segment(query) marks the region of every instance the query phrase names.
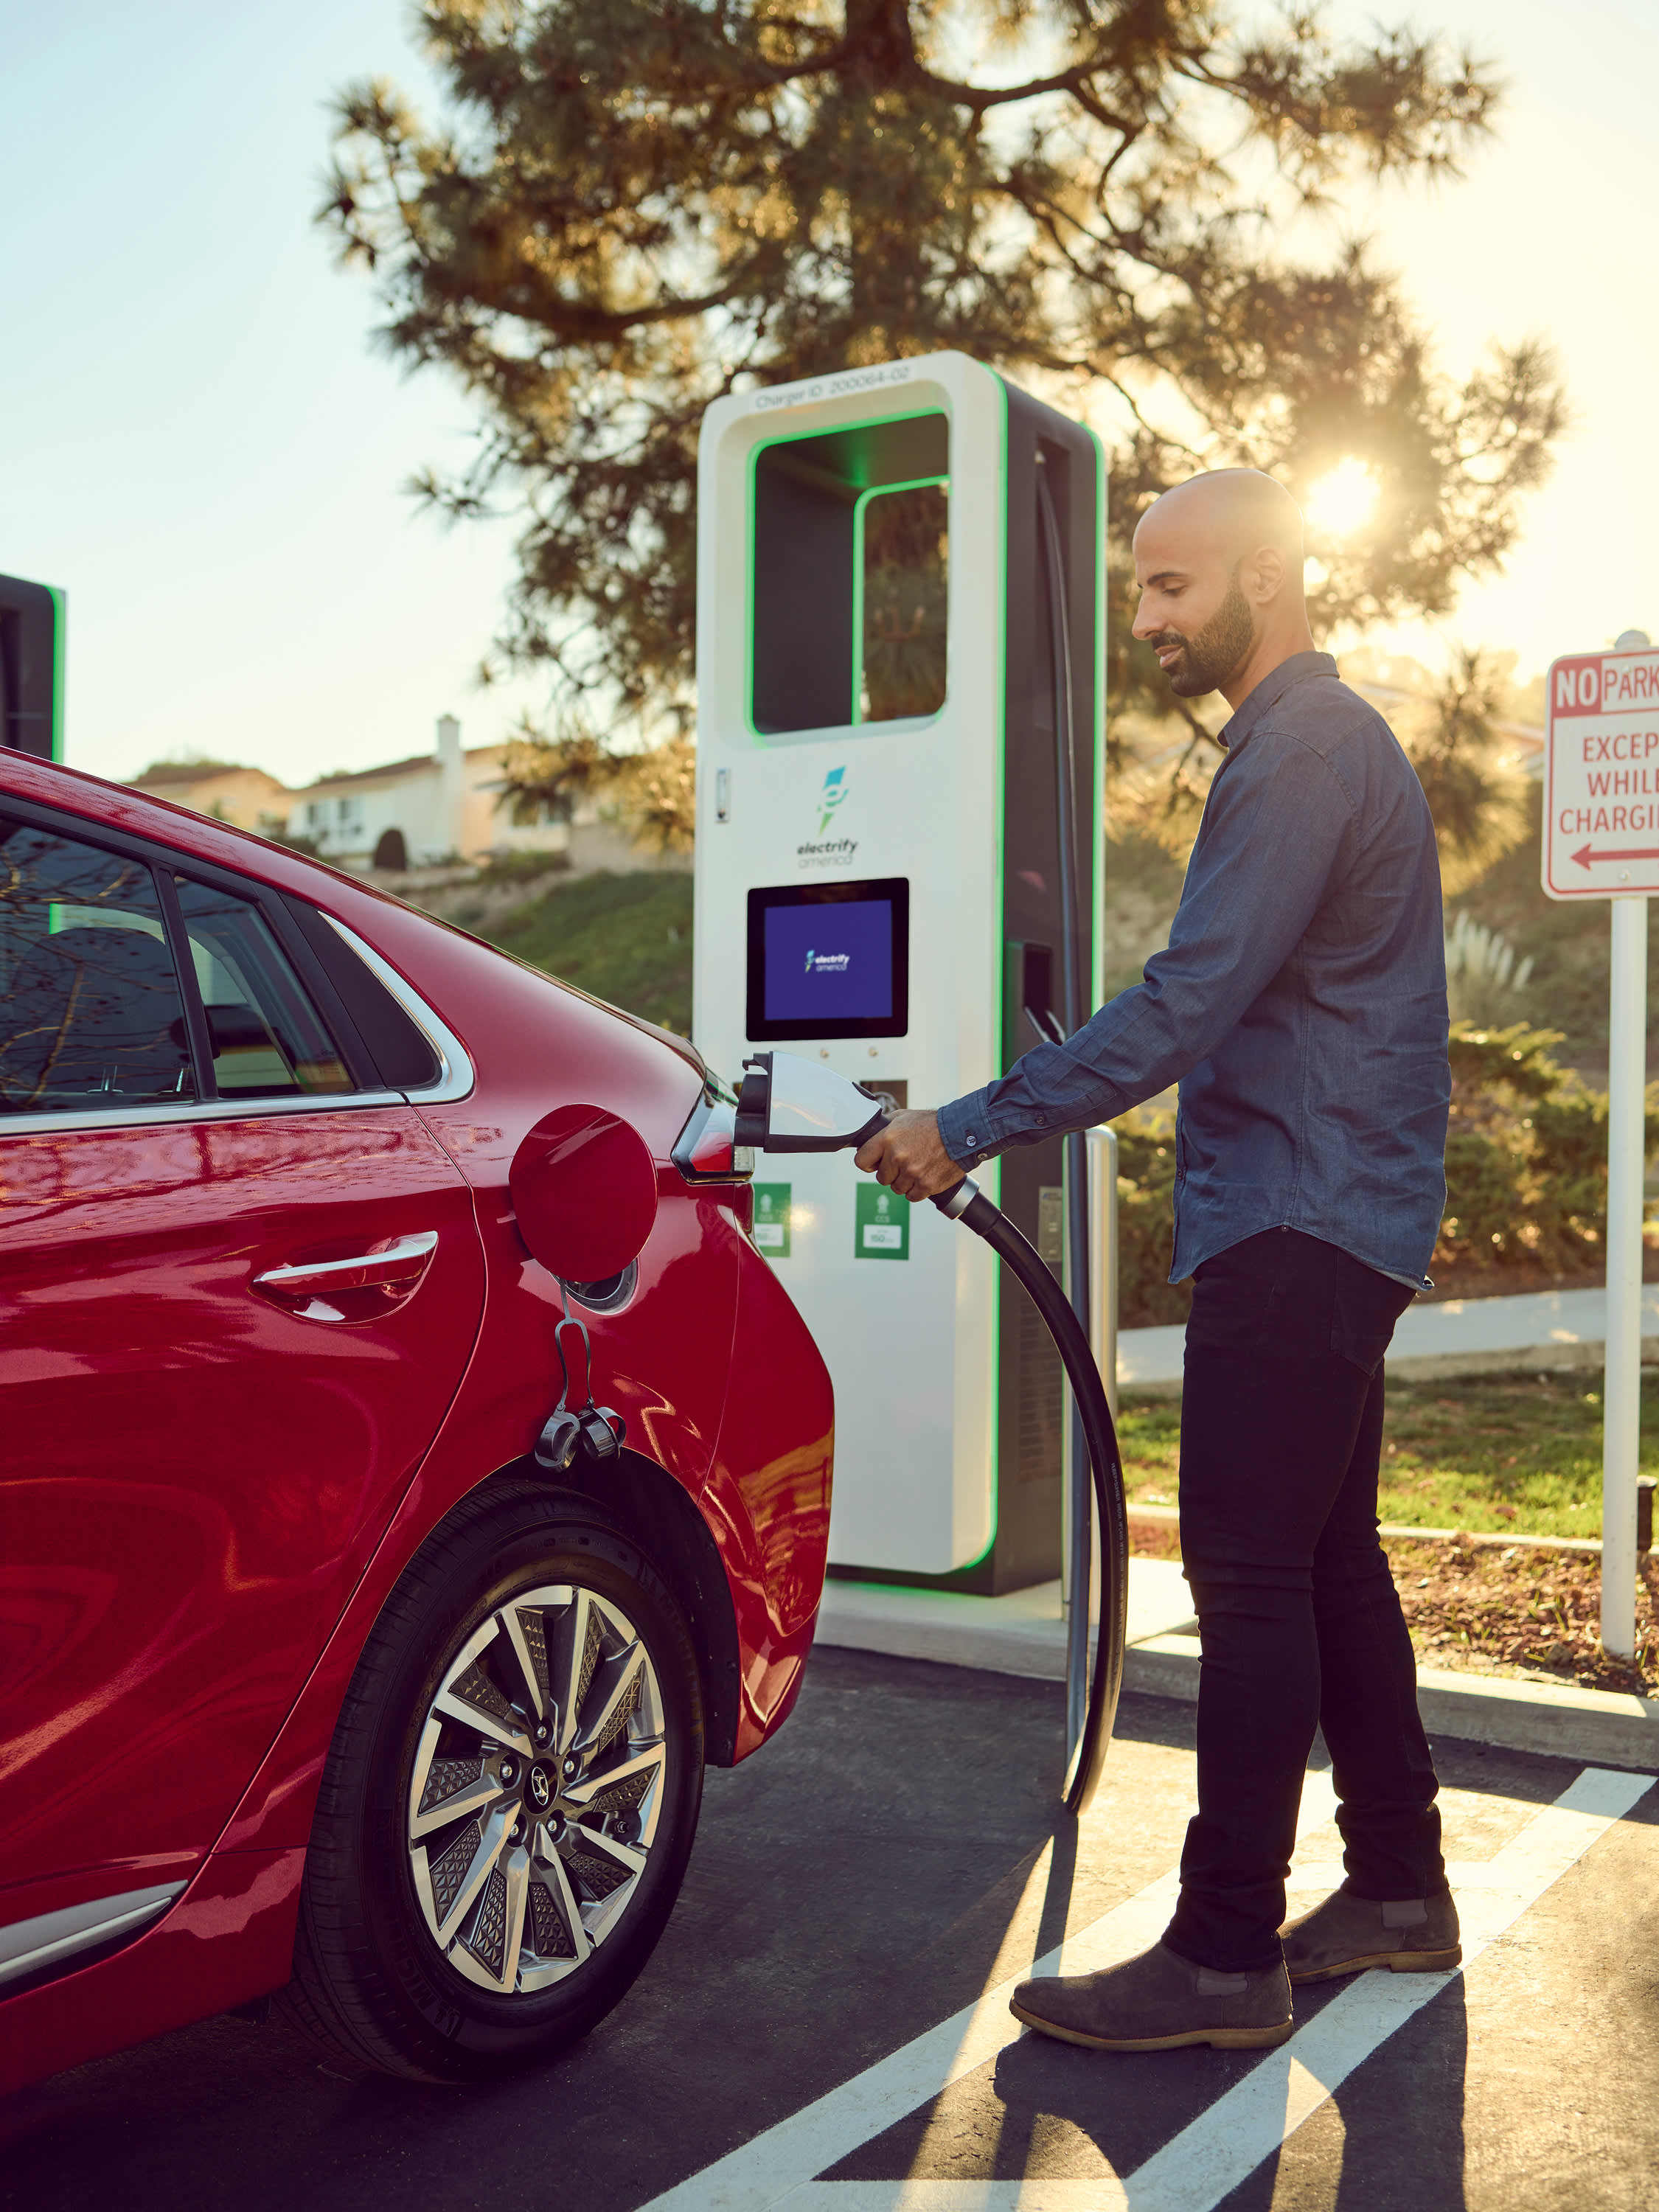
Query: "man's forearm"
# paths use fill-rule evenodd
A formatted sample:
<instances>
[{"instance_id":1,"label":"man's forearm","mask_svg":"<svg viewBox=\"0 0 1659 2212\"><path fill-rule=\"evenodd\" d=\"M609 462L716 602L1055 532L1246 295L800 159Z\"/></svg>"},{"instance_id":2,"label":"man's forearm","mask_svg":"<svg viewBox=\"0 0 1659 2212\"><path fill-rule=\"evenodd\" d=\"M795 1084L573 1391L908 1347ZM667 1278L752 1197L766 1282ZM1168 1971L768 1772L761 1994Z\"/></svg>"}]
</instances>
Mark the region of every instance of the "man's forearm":
<instances>
[{"instance_id":1,"label":"man's forearm","mask_svg":"<svg viewBox=\"0 0 1659 2212\"><path fill-rule=\"evenodd\" d=\"M1083 1042L1086 1029L1066 1047L1044 1042L1023 1057L1004 1077L938 1109L939 1139L952 1158L968 1169L1009 1146L1039 1141L1051 1134L1110 1119L1139 1102L1084 1062L1071 1047ZM1140 1096L1151 1096L1165 1085L1156 1082Z\"/></svg>"}]
</instances>

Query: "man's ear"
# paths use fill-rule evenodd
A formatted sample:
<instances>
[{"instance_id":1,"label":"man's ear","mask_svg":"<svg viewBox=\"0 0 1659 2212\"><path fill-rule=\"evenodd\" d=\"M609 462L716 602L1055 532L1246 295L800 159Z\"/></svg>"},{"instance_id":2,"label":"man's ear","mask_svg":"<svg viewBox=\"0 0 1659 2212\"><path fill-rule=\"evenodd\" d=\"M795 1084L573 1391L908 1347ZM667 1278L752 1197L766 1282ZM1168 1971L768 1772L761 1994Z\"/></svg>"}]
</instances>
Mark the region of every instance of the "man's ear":
<instances>
[{"instance_id":1,"label":"man's ear","mask_svg":"<svg viewBox=\"0 0 1659 2212\"><path fill-rule=\"evenodd\" d=\"M1261 546L1241 563L1240 580L1244 597L1254 605L1263 609L1275 601L1284 586L1286 572L1285 560L1279 550L1270 544Z\"/></svg>"}]
</instances>

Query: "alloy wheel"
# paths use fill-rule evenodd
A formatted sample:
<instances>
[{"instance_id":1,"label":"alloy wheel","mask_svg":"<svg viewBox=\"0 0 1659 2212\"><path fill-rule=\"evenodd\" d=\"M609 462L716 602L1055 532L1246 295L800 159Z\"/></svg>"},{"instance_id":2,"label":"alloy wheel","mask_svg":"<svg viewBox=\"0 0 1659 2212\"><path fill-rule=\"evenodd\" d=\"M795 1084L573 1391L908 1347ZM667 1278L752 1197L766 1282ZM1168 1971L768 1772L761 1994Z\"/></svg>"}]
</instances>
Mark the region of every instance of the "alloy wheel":
<instances>
[{"instance_id":1,"label":"alloy wheel","mask_svg":"<svg viewBox=\"0 0 1659 2212\"><path fill-rule=\"evenodd\" d=\"M504 1996L542 1990L578 1971L626 1916L647 1865L665 1796L667 1757L663 1701L653 1661L633 1624L617 1604L574 1583L531 1588L498 1607L465 1638L444 1665L421 1733L407 1795L407 1838L413 1885L428 1933L453 1967L485 1990Z\"/></svg>"}]
</instances>

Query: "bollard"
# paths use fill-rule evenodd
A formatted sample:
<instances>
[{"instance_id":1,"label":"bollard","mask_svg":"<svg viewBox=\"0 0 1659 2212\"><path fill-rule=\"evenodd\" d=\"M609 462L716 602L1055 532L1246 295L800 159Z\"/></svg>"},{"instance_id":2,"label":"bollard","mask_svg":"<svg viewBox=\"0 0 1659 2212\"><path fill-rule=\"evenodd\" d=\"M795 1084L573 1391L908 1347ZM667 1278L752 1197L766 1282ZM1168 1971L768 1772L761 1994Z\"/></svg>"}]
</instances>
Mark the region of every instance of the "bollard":
<instances>
[{"instance_id":1,"label":"bollard","mask_svg":"<svg viewBox=\"0 0 1659 2212\"><path fill-rule=\"evenodd\" d=\"M1115 1419L1117 1413L1118 1255L1117 1138L1115 1130L1102 1124L1086 1131L1090 1225L1090 1323L1093 1350Z\"/></svg>"}]
</instances>

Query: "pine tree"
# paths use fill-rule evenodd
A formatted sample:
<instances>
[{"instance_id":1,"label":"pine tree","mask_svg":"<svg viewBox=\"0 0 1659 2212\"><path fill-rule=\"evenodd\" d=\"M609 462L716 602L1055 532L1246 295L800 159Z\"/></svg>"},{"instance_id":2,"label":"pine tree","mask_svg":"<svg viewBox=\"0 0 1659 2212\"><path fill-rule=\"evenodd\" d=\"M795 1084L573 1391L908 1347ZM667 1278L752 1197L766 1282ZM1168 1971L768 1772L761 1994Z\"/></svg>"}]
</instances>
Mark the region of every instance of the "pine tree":
<instances>
[{"instance_id":1,"label":"pine tree","mask_svg":"<svg viewBox=\"0 0 1659 2212\"><path fill-rule=\"evenodd\" d=\"M954 346L1094 421L1112 448L1111 686L1119 701L1164 696L1155 665L1127 640L1127 540L1147 500L1197 467L1243 460L1273 471L1300 493L1348 456L1368 466L1381 492L1367 528L1314 544L1319 624L1443 614L1463 579L1493 571L1516 535L1522 496L1544 477L1565 411L1550 358L1536 342L1501 348L1461 387L1441 377L1396 281L1329 224L1345 183L1366 174L1450 178L1492 124L1498 94L1491 70L1402 29L1343 46L1313 5L1295 6L1269 30L1249 0L425 0L418 21L448 97L445 119L428 125L383 81L345 92L325 220L379 285L394 357L448 368L479 404L483 426L474 463L457 479L418 478L423 495L454 515L505 507L522 517L519 571L500 655L644 720L688 715L694 626L695 447L702 411L721 392Z\"/></svg>"}]
</instances>

